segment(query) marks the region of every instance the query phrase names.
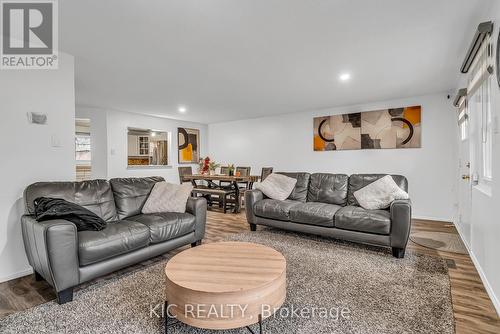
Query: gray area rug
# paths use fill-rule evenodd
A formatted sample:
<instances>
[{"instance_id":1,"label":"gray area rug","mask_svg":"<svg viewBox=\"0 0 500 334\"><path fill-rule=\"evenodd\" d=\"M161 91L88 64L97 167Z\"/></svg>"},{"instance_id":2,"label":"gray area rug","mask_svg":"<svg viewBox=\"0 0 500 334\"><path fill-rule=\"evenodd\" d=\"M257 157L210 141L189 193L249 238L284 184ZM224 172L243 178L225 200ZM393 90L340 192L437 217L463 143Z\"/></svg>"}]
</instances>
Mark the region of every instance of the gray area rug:
<instances>
[{"instance_id":1,"label":"gray area rug","mask_svg":"<svg viewBox=\"0 0 500 334\"><path fill-rule=\"evenodd\" d=\"M234 235L229 239L259 243L270 246L283 253L287 261L287 299L282 309L289 311L263 321L265 333L454 333L454 326L447 266L442 259L408 252L404 259L394 259L388 250L268 229L256 232ZM0 333L163 333L163 320L150 312L153 306L164 303L164 262L154 264L149 268L88 287L77 292L73 302L62 305L50 302L0 320ZM245 329L226 331L206 331L179 324L169 329L169 333L250 333ZM302 318L291 313L295 310L309 310L309 316ZM324 316L323 309L328 309L329 317ZM315 307L317 313L311 315ZM344 316L339 315L344 309Z\"/></svg>"}]
</instances>

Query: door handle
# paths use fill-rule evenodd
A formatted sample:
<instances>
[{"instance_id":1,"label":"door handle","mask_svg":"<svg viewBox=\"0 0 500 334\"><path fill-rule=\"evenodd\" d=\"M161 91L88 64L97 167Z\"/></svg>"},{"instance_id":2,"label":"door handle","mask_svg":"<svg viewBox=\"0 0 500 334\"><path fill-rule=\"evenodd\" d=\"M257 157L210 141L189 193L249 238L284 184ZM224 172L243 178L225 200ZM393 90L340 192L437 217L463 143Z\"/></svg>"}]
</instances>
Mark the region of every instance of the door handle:
<instances>
[{"instance_id":1,"label":"door handle","mask_svg":"<svg viewBox=\"0 0 500 334\"><path fill-rule=\"evenodd\" d=\"M462 179L465 180L469 180L470 179L470 175L462 175Z\"/></svg>"}]
</instances>

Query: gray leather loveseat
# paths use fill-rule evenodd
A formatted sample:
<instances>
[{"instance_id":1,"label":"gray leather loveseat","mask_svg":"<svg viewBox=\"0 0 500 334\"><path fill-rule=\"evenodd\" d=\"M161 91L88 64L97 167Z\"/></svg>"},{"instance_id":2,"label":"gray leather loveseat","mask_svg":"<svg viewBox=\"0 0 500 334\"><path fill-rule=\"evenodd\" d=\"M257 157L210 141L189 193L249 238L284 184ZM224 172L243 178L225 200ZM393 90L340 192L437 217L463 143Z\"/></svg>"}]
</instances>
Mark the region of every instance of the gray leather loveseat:
<instances>
[{"instance_id":1,"label":"gray leather loveseat","mask_svg":"<svg viewBox=\"0 0 500 334\"><path fill-rule=\"evenodd\" d=\"M175 213L141 214L141 210L155 183L164 180L160 177L147 177L145 178L117 178L109 180L94 180L78 182L41 182L32 184L25 189L24 196L27 214L21 220L25 248L30 265L34 268L37 280L43 278L54 287L57 293L57 300L60 304L73 300L73 287L102 275L106 274L188 244L195 246L199 244L205 233L206 215L206 200L202 198L189 198L186 213ZM104 219L107 223L106 228L100 231L78 231L74 223L62 219L37 222L34 218L34 200L40 196L59 198L81 205Z\"/></svg>"},{"instance_id":2,"label":"gray leather loveseat","mask_svg":"<svg viewBox=\"0 0 500 334\"><path fill-rule=\"evenodd\" d=\"M411 221L411 200L395 200L388 210L367 210L360 207L353 193L387 174L357 174L353 175L318 173L313 174L305 173L279 173L298 179L295 188L289 197L283 201L269 199L259 190L253 190L245 192L246 214L251 230L256 231L256 225L265 225L278 228L330 237L379 246L391 247L394 256L403 259L410 231ZM408 191L408 182L404 176L392 175L394 180L402 190Z\"/></svg>"}]
</instances>

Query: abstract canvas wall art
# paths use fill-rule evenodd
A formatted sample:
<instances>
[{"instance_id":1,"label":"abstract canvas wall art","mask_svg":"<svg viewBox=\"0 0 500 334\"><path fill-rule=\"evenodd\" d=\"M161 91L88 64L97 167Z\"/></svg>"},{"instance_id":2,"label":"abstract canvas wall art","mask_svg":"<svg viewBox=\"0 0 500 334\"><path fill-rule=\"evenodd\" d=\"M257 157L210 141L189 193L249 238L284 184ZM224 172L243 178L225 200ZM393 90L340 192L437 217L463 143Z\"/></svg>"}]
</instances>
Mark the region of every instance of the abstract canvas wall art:
<instances>
[{"instance_id":1,"label":"abstract canvas wall art","mask_svg":"<svg viewBox=\"0 0 500 334\"><path fill-rule=\"evenodd\" d=\"M348 150L371 149L408 148L421 148L421 106L405 107L373 111L318 117L314 118L314 142L313 146L315 151Z\"/></svg>"},{"instance_id":2,"label":"abstract canvas wall art","mask_svg":"<svg viewBox=\"0 0 500 334\"><path fill-rule=\"evenodd\" d=\"M178 158L179 164L191 164L199 162L199 129L178 128Z\"/></svg>"}]
</instances>

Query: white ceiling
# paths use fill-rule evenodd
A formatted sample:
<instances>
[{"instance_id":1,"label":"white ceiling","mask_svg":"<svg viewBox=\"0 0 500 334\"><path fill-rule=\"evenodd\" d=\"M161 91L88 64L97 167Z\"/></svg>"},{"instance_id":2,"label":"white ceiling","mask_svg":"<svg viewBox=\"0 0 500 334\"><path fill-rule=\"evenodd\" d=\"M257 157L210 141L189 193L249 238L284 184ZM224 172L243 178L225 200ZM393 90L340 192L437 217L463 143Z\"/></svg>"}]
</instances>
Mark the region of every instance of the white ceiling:
<instances>
[{"instance_id":1,"label":"white ceiling","mask_svg":"<svg viewBox=\"0 0 500 334\"><path fill-rule=\"evenodd\" d=\"M447 91L455 87L461 63L487 1L483 0L258 0L65 0L59 2L61 49L75 56L77 104L171 117L209 123L397 98ZM351 72L352 79L342 84L337 77L344 71ZM179 105L186 105L189 111L182 115L176 112Z\"/></svg>"}]
</instances>

